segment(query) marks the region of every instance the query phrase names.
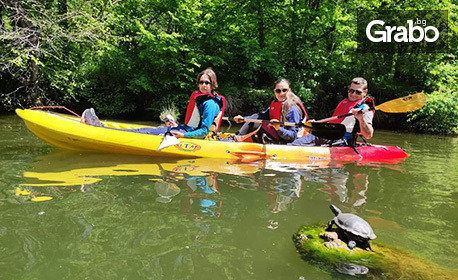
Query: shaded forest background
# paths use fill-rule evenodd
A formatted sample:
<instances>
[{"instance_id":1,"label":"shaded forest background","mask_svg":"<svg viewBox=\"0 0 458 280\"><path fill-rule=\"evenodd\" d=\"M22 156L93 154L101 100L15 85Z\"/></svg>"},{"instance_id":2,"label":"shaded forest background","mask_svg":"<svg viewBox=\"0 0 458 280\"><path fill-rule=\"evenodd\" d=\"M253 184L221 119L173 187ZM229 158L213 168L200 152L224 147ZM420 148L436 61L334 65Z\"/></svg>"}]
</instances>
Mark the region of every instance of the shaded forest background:
<instances>
[{"instance_id":1,"label":"shaded forest background","mask_svg":"<svg viewBox=\"0 0 458 280\"><path fill-rule=\"evenodd\" d=\"M343 0L330 1L316 0L212 0L22 0L0 0L0 112L8 112L17 107L28 107L36 105L63 105L80 112L87 107L94 107L101 117L131 118L158 121L159 112L167 105L174 104L183 115L191 92L196 89L195 80L198 73L209 66L218 74L219 92L227 97L229 104L225 115L250 114L266 108L273 96L272 90L273 82L280 77L289 78L295 93L302 98L311 117L317 119L330 116L337 103L347 95L348 84L353 77L362 76L369 81L369 93L378 104L394 98L421 91L428 93L428 104L419 111L409 114L377 114L375 124L377 128L406 129L423 132L449 134L458 134L458 116L457 13L458 8L454 0L433 1L421 0L373 0L365 1ZM356 26L358 9L415 10L447 10L449 19L450 52L436 54L414 53L357 53Z\"/></svg>"}]
</instances>

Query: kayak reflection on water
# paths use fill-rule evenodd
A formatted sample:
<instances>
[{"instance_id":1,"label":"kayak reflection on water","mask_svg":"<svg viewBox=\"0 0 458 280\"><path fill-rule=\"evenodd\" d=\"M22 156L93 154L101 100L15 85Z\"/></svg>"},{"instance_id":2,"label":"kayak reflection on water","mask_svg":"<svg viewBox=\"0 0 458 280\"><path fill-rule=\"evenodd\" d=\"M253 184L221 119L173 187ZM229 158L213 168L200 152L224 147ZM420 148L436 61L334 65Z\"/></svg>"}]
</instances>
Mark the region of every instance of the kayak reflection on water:
<instances>
[{"instance_id":1,"label":"kayak reflection on water","mask_svg":"<svg viewBox=\"0 0 458 280\"><path fill-rule=\"evenodd\" d=\"M343 208L357 208L350 212L362 212L366 202L366 193L368 189L369 179L363 168L352 164L320 165L316 162L298 163L290 164L273 161L257 161L245 163L240 163L215 159L152 159L148 157L124 156L113 154L87 153L70 152L59 150L42 157L31 167L30 171L24 172L25 182L21 185L30 187L29 191L33 191L34 186L45 186L52 187L54 191L61 192L75 185L81 192L96 191L99 185L109 178L131 176L139 181L132 184L143 184L146 175L150 187L155 193L155 202L169 204L176 198L181 201L184 212L195 217L219 217L222 213L223 200L221 193L233 187L249 191L265 191L268 203L268 208L271 213L278 213L292 210L291 205L303 195L305 187L318 183L318 187L307 191L319 191L329 194L327 201L339 205ZM65 188L55 188L60 186Z\"/></svg>"}]
</instances>

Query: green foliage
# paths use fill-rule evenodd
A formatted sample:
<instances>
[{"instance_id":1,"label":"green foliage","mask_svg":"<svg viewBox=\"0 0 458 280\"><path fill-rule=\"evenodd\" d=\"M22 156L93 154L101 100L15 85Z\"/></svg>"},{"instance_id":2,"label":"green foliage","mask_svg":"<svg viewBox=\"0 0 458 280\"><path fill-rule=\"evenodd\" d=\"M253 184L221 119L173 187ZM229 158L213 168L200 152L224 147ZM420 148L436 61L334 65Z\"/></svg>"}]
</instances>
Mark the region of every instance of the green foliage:
<instances>
[{"instance_id":1,"label":"green foliage","mask_svg":"<svg viewBox=\"0 0 458 280\"><path fill-rule=\"evenodd\" d=\"M269 0L260 1L224 0L204 1L178 0L159 0L89 1L75 0L49 1L29 0L4 2L1 7L0 54L0 100L5 108L38 104L65 103L80 107L94 106L103 116L121 114L134 114L156 120L162 108L172 103L183 113L190 94L196 88L195 79L198 73L209 66L217 72L220 86L219 92L228 98L228 115L240 114L248 115L266 108L272 97L271 85L277 78L284 77L291 81L293 90L303 101L311 117L317 119L329 116L339 101L345 96L349 81L354 77L361 76L368 80L370 93L378 103L419 91L431 93L430 101L423 110L410 115L411 127L419 131L437 133L457 133L454 113L456 86L456 67L454 63L458 35L457 6L450 0L434 3L426 0L404 1L355 0L319 1L291 1ZM357 9L444 9L449 11L450 45L452 54L391 53L362 54L357 52L356 31ZM16 19L22 16L27 26L21 26ZM22 9L15 9L12 4L17 2ZM381 128L383 122L374 124Z\"/></svg>"},{"instance_id":2,"label":"green foliage","mask_svg":"<svg viewBox=\"0 0 458 280\"><path fill-rule=\"evenodd\" d=\"M457 92L442 91L438 90L430 94L424 107L417 111L410 114L409 121L414 123L414 127L419 131L423 131L438 134L458 134L458 96Z\"/></svg>"},{"instance_id":3,"label":"green foliage","mask_svg":"<svg viewBox=\"0 0 458 280\"><path fill-rule=\"evenodd\" d=\"M227 88L223 88L221 92L227 95L227 102L226 115L229 116L241 115L244 116L259 112L265 110L269 105L273 97L273 93L271 89L259 89L243 88L239 90L235 86Z\"/></svg>"},{"instance_id":4,"label":"green foliage","mask_svg":"<svg viewBox=\"0 0 458 280\"><path fill-rule=\"evenodd\" d=\"M425 106L418 111L411 114L409 121L414 123L414 127L419 131L423 131L438 134L458 134L458 96L456 93L452 93L439 91L436 91L428 95L428 101Z\"/></svg>"},{"instance_id":5,"label":"green foliage","mask_svg":"<svg viewBox=\"0 0 458 280\"><path fill-rule=\"evenodd\" d=\"M428 97L426 105L418 111L411 113L409 121L413 122L414 126L417 130L431 133L444 134L458 134L458 65L455 59L457 55L449 54L443 56L441 60L430 64L429 75L426 84L434 91Z\"/></svg>"}]
</instances>

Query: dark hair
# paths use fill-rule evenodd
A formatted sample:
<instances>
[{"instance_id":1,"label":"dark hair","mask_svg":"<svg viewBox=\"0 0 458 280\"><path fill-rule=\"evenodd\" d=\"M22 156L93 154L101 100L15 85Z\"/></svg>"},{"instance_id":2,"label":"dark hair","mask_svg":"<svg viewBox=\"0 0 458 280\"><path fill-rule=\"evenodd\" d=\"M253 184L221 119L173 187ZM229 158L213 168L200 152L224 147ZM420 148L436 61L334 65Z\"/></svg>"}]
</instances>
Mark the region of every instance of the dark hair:
<instances>
[{"instance_id":1,"label":"dark hair","mask_svg":"<svg viewBox=\"0 0 458 280\"><path fill-rule=\"evenodd\" d=\"M211 68L207 68L198 74L196 82L197 86L199 86L200 79L202 75L206 74L210 78L211 86L212 84L212 89L216 89L218 86L216 74Z\"/></svg>"},{"instance_id":2,"label":"dark hair","mask_svg":"<svg viewBox=\"0 0 458 280\"><path fill-rule=\"evenodd\" d=\"M367 82L364 78L358 77L356 78L354 78L351 82L351 84L362 85L364 90L366 90L368 85L367 86Z\"/></svg>"}]
</instances>

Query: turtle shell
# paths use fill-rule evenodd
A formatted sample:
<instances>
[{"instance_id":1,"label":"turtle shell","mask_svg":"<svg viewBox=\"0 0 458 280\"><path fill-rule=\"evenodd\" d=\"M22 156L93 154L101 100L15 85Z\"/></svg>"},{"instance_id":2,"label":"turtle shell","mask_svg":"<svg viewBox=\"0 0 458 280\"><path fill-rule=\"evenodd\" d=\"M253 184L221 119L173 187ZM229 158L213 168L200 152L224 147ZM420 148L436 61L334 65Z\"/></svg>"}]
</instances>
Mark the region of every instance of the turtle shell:
<instances>
[{"instance_id":1,"label":"turtle shell","mask_svg":"<svg viewBox=\"0 0 458 280\"><path fill-rule=\"evenodd\" d=\"M376 237L370 225L363 219L356 215L349 213L340 213L334 218L334 222L342 229L362 238L367 239L375 239Z\"/></svg>"}]
</instances>

